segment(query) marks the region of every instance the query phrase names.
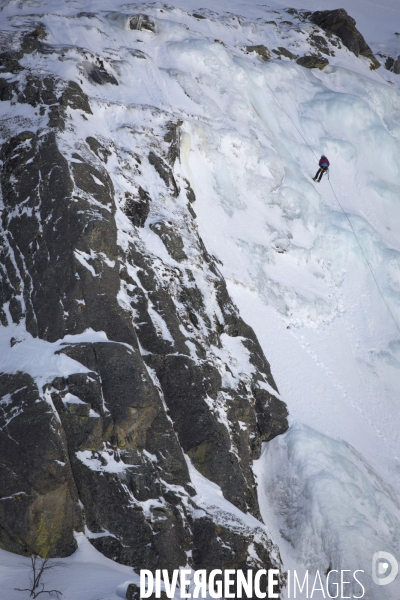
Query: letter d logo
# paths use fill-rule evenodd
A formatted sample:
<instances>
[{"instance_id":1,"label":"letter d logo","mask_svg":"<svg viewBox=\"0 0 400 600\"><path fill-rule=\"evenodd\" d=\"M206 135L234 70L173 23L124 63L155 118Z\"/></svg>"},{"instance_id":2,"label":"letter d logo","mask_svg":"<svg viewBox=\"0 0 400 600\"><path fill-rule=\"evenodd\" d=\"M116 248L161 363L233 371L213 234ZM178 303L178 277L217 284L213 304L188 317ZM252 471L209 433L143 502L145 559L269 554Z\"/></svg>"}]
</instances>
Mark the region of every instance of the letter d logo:
<instances>
[{"instance_id":1,"label":"letter d logo","mask_svg":"<svg viewBox=\"0 0 400 600\"><path fill-rule=\"evenodd\" d=\"M382 551L378 551L380 552L375 553L372 559L372 577L375 584L380 585L387 585L393 582L396 577L398 573L398 564L395 558L389 553Z\"/></svg>"}]
</instances>

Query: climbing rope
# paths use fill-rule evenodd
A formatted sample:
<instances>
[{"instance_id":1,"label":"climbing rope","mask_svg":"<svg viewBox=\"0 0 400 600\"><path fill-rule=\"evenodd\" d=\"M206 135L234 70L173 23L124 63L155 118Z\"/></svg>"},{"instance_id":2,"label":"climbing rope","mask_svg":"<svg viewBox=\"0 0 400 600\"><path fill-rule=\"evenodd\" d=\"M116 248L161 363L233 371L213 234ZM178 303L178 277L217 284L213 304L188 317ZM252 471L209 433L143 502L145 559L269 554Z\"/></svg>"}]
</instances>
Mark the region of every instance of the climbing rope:
<instances>
[{"instance_id":1,"label":"climbing rope","mask_svg":"<svg viewBox=\"0 0 400 600\"><path fill-rule=\"evenodd\" d=\"M328 179L330 187L338 205L346 218L353 233L362 254L372 276L381 297L397 329L400 334L400 327L382 292L372 267L362 247L356 232L350 219L339 200L330 181L329 170L328 171ZM280 106L310 150L317 160L319 159L308 142L294 122L279 99L269 85L266 84L272 94Z\"/></svg>"},{"instance_id":2,"label":"climbing rope","mask_svg":"<svg viewBox=\"0 0 400 600\"><path fill-rule=\"evenodd\" d=\"M347 220L354 234L355 238L367 265L370 271L377 288L382 299L396 327L400 334L400 327L396 319L385 298L377 280L372 267L365 254L354 228L348 215L343 208L339 200L329 179L328 179L332 192L336 200Z\"/></svg>"},{"instance_id":3,"label":"climbing rope","mask_svg":"<svg viewBox=\"0 0 400 600\"><path fill-rule=\"evenodd\" d=\"M276 100L291 122L310 150L316 159L318 160L317 156L310 145L309 144L290 116L281 102L274 92L268 84L266 84L269 89Z\"/></svg>"}]
</instances>

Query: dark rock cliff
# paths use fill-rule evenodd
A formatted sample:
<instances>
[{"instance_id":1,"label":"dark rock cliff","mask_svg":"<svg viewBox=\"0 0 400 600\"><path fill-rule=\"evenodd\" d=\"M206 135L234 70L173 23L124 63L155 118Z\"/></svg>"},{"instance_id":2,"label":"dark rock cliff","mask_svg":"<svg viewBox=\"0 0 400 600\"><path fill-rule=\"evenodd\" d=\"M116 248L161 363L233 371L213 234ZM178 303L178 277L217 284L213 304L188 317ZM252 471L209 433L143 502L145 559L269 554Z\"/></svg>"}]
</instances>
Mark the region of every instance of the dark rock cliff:
<instances>
[{"instance_id":1,"label":"dark rock cliff","mask_svg":"<svg viewBox=\"0 0 400 600\"><path fill-rule=\"evenodd\" d=\"M370 47L366 42L363 36L356 27L356 21L343 9L316 11L308 17L314 23L330 34L335 34L343 43L347 48L357 56L361 55L370 59L371 69L379 68L380 64L375 57Z\"/></svg>"},{"instance_id":2,"label":"dark rock cliff","mask_svg":"<svg viewBox=\"0 0 400 600\"><path fill-rule=\"evenodd\" d=\"M19 553L35 551L44 556L65 556L75 551L74 531L85 531L94 546L112 559L138 568L174 568L189 563L195 568L280 566L279 553L254 519L248 525L246 513L260 519L252 462L260 453L261 443L287 430L287 411L277 392L270 368L252 329L243 322L227 291L215 258L211 257L198 234L192 205L196 196L179 171L179 120L152 107L136 107L143 124L141 131L130 131L131 150L104 136L81 136L80 123L95 123L92 102L77 83L21 66L26 52L44 56L57 51L45 43L45 31L40 28L20 36L20 49L2 52L1 100L13 110L1 120L2 239L0 249L1 286L0 321L10 332L10 368L0 376L0 547ZM242 515L198 504L190 464L204 477L219 485L225 498L242 511ZM118 84L116 77L102 64L85 70L92 85ZM129 183L129 192L116 191L115 182L120 177ZM35 366L43 351L49 357L44 366ZM20 359L27 348L29 361ZM153 196L157 188L161 202Z\"/></svg>"}]
</instances>

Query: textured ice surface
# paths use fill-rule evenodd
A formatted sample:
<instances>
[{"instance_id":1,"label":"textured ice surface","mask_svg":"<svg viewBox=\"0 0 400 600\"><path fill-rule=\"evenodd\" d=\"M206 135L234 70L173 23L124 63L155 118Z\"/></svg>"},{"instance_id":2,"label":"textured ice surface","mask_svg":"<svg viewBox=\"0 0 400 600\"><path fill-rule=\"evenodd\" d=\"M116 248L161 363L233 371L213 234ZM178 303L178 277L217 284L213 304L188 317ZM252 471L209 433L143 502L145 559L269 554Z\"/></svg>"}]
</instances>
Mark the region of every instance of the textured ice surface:
<instances>
[{"instance_id":1,"label":"textured ice surface","mask_svg":"<svg viewBox=\"0 0 400 600\"><path fill-rule=\"evenodd\" d=\"M395 583L386 587L378 587L372 582L371 573L372 556L382 548L397 558L400 554L400 509L396 499L383 480L374 473L352 446L325 436L306 426L295 426L286 433L270 442L256 465L263 517L268 521L286 559L285 564L289 567L304 565L314 574L318 569L321 574L331 569L364 570L358 577L366 589L366 598L398 598L400 587ZM352 593L360 596L361 588L356 583Z\"/></svg>"}]
</instances>

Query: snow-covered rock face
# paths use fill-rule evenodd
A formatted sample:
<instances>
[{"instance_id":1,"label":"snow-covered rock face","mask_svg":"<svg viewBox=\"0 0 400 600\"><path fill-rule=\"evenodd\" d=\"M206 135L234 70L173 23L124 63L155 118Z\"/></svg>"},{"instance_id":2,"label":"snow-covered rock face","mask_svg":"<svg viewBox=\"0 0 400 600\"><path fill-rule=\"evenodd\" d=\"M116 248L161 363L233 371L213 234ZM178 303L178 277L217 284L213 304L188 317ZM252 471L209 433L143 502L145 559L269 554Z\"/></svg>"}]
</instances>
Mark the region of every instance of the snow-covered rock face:
<instances>
[{"instance_id":1,"label":"snow-covered rock face","mask_svg":"<svg viewBox=\"0 0 400 600\"><path fill-rule=\"evenodd\" d=\"M69 555L76 547L74 532L84 530L95 547L109 557L137 568L175 568L189 564L197 568L280 566L279 554L261 520L251 461L260 455L261 445L287 429L287 412L253 330L244 323L230 298L216 258L210 255L198 232L193 205L197 199L180 163L181 130L186 111L165 106L168 72L157 68L149 55L138 47L137 38L149 36L158 46L175 45L174 56L179 56L187 29L182 25L143 14L107 13L100 14L42 15L40 25L30 15L11 40L4 34L2 93L2 289L1 438L2 442L1 507L2 547L22 554L32 549L44 555ZM207 494L201 493L207 479L215 484ZM155 88L146 90L148 77L156 77ZM76 43L75 34L86 36L85 46ZM10 27L17 26L18 19L10 18Z\"/></svg>"},{"instance_id":2,"label":"snow-covered rock face","mask_svg":"<svg viewBox=\"0 0 400 600\"><path fill-rule=\"evenodd\" d=\"M107 556L134 567L250 567L280 565L279 553L260 517L270 523L288 566L314 569L345 568L351 552L339 552L344 542L358 544L366 534L371 540L356 556L364 569L386 538L371 526L380 509L398 531L398 515L390 493L348 447L308 428L287 430L287 410L276 389L290 405L292 418L352 444L391 486L396 487L399 360L398 330L384 304L347 220L336 201L342 202L395 320L400 321L398 301L400 239L395 225L399 216L399 100L395 74L381 70L351 24L344 34L328 18L313 24L307 11L275 10L249 3L230 12L142 4L49 2L7 3L2 10L0 59L2 216L0 336L1 546L19 553L33 547L43 553L67 555L77 546L73 531L85 531L92 544ZM329 480L336 496L327 503L320 471L343 459L347 466ZM331 159L331 188L326 178L315 186L311 180L322 151ZM265 441L272 444L259 463L260 503L251 466ZM357 512L358 497L348 482L355 477L366 509ZM343 523L350 518L357 535L345 537ZM272 362L276 384L262 350ZM314 460L315 450L321 453L322 466Z\"/></svg>"}]
</instances>

